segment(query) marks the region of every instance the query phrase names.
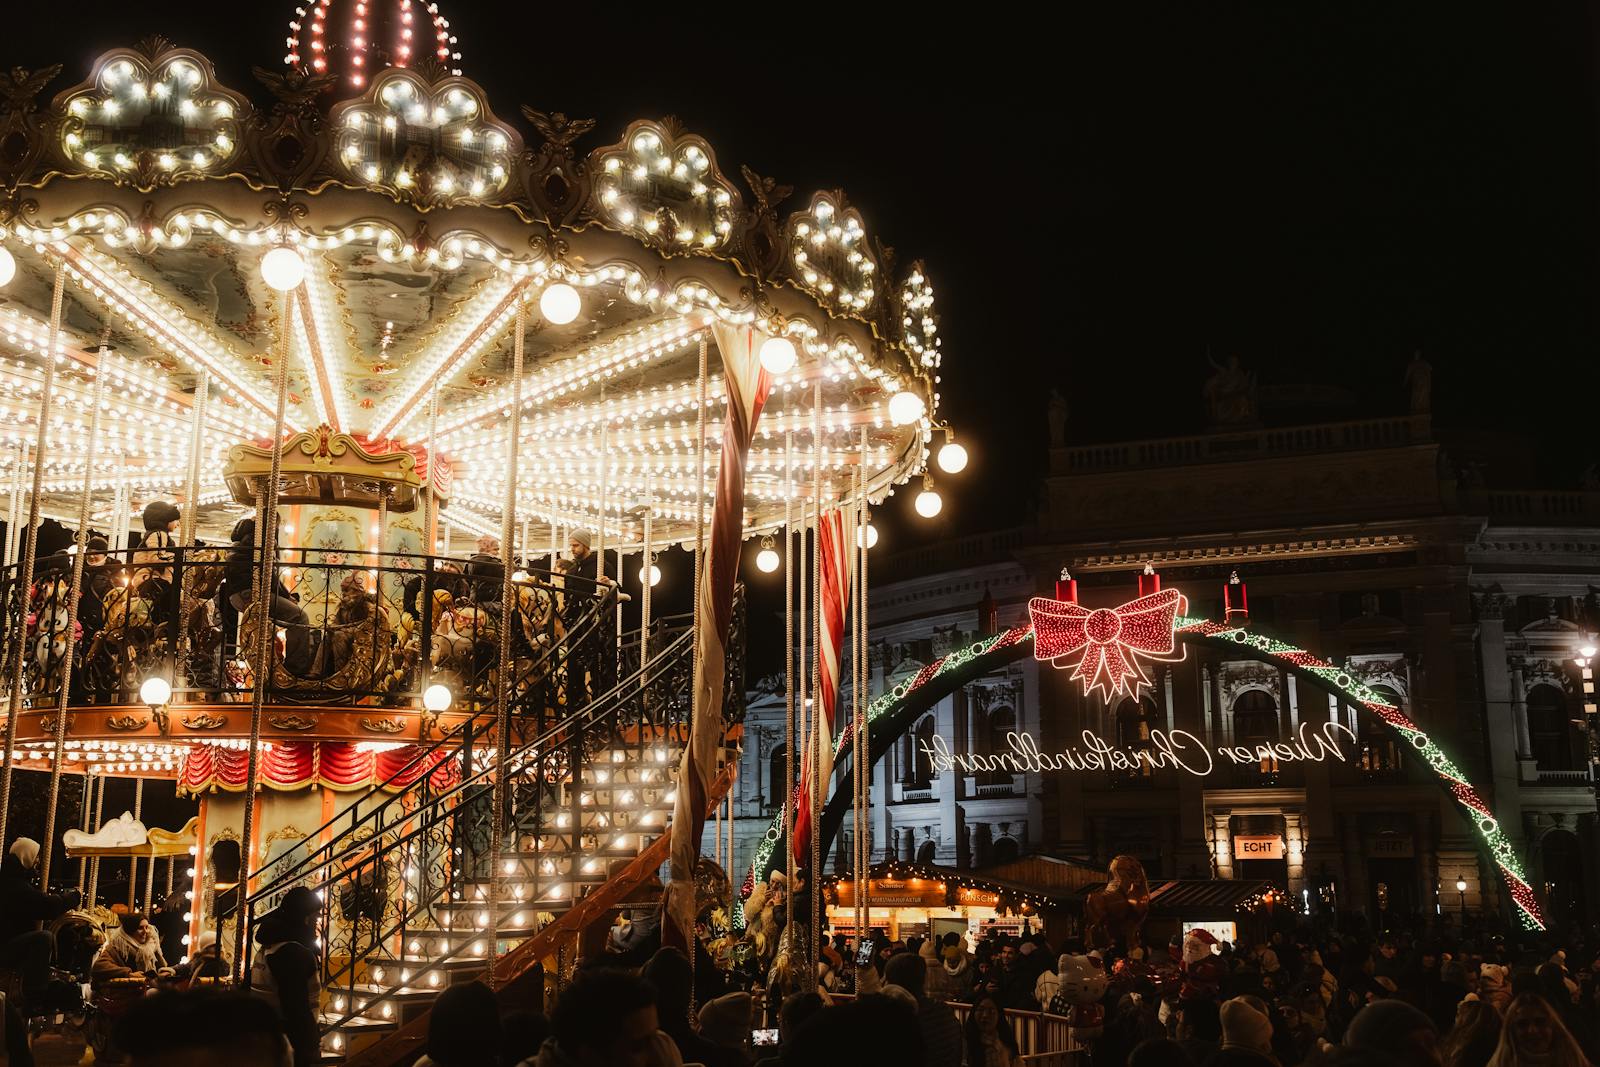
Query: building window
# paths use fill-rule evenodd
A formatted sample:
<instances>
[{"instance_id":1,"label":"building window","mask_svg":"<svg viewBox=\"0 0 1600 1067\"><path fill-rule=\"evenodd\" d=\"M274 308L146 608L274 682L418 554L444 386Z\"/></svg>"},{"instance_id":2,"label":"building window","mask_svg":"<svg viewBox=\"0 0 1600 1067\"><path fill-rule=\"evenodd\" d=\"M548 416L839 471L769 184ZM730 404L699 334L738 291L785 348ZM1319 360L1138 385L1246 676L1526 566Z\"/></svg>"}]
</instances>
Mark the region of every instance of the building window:
<instances>
[{"instance_id":1,"label":"building window","mask_svg":"<svg viewBox=\"0 0 1600 1067\"><path fill-rule=\"evenodd\" d=\"M1008 736L1017 730L1015 713L1011 708L1002 706L993 710L988 716L985 754L991 757L1011 753L1012 749ZM1006 769L985 772L979 776L979 782L990 784L1010 784L1012 780L1012 772Z\"/></svg>"},{"instance_id":2,"label":"building window","mask_svg":"<svg viewBox=\"0 0 1600 1067\"><path fill-rule=\"evenodd\" d=\"M936 843L930 839L922 843L917 850L916 859L919 864L934 864L936 857Z\"/></svg>"},{"instance_id":3,"label":"building window","mask_svg":"<svg viewBox=\"0 0 1600 1067\"><path fill-rule=\"evenodd\" d=\"M1574 769L1572 736L1573 730L1569 717L1565 695L1556 685L1540 684L1529 689L1526 700L1529 734L1533 754L1540 769L1555 770Z\"/></svg>"},{"instance_id":4,"label":"building window","mask_svg":"<svg viewBox=\"0 0 1600 1067\"><path fill-rule=\"evenodd\" d=\"M935 720L932 714L923 716L918 722L911 736L912 746L909 763L911 773L906 783L907 790L930 790L935 774L927 749L932 746L935 729Z\"/></svg>"},{"instance_id":5,"label":"building window","mask_svg":"<svg viewBox=\"0 0 1600 1067\"><path fill-rule=\"evenodd\" d=\"M776 745L769 756L767 788L765 803L770 808L781 806L785 799L784 784L789 780L787 762L787 743Z\"/></svg>"},{"instance_id":6,"label":"building window","mask_svg":"<svg viewBox=\"0 0 1600 1067\"><path fill-rule=\"evenodd\" d=\"M1280 723L1277 702L1270 693L1259 689L1251 689L1240 694L1233 704L1233 745L1252 749L1259 745L1270 746L1280 741ZM1275 774L1279 768L1276 757L1266 756L1259 761L1259 772L1264 775Z\"/></svg>"},{"instance_id":7,"label":"building window","mask_svg":"<svg viewBox=\"0 0 1600 1067\"><path fill-rule=\"evenodd\" d=\"M1130 698L1122 701L1117 709L1115 722L1116 742L1119 748L1132 752L1149 751L1152 747L1151 734L1159 725L1156 706L1149 698L1137 700ZM1151 775L1150 763L1141 761L1136 769L1122 772L1125 777L1132 778L1136 777L1145 778Z\"/></svg>"},{"instance_id":8,"label":"building window","mask_svg":"<svg viewBox=\"0 0 1600 1067\"><path fill-rule=\"evenodd\" d=\"M1016 839L1008 835L994 841L991 851L991 865L1000 865L1016 861L1019 856L1019 845Z\"/></svg>"},{"instance_id":9,"label":"building window","mask_svg":"<svg viewBox=\"0 0 1600 1067\"><path fill-rule=\"evenodd\" d=\"M1375 714L1359 709L1355 715L1358 755L1357 764L1365 775L1391 774L1402 769L1402 751L1392 727L1379 720ZM1379 698L1397 708L1404 709L1403 699L1391 688L1379 685L1371 687Z\"/></svg>"}]
</instances>

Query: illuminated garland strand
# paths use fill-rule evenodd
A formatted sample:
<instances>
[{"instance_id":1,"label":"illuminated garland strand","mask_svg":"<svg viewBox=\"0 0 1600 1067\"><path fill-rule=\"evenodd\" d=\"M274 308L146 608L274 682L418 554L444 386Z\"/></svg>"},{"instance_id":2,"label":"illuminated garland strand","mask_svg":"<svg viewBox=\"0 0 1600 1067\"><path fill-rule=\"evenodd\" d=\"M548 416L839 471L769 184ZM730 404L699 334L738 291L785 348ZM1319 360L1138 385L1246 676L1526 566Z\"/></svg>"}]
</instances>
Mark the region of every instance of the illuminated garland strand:
<instances>
[{"instance_id":1,"label":"illuminated garland strand","mask_svg":"<svg viewBox=\"0 0 1600 1067\"><path fill-rule=\"evenodd\" d=\"M1500 872L1525 930L1542 931L1547 927L1519 856L1489 807L1463 773L1436 743L1398 708L1382 700L1376 692L1347 672L1292 644L1262 634L1200 618L1177 618L1175 632L1248 648L1273 660L1316 677L1335 693L1356 702L1397 730L1413 747L1467 812ZM896 708L918 690L936 678L958 671L980 656L1033 639L1031 626L1022 626L972 644L930 664L868 705L868 726ZM778 813L759 843L735 905L735 929L744 928L743 901L753 890L757 871L764 870L784 833L782 812ZM842 732L835 746L836 755L847 747L851 731Z\"/></svg>"},{"instance_id":2,"label":"illuminated garland strand","mask_svg":"<svg viewBox=\"0 0 1600 1067\"><path fill-rule=\"evenodd\" d=\"M1375 691L1331 664L1290 643L1204 619L1178 618L1177 631L1255 649L1269 658L1320 678L1329 688L1356 701L1397 730L1412 745L1470 815L1472 823L1485 842L1508 887L1525 930L1545 930L1540 910L1519 857L1490 809L1461 771L1430 737L1397 708L1381 699Z\"/></svg>"}]
</instances>

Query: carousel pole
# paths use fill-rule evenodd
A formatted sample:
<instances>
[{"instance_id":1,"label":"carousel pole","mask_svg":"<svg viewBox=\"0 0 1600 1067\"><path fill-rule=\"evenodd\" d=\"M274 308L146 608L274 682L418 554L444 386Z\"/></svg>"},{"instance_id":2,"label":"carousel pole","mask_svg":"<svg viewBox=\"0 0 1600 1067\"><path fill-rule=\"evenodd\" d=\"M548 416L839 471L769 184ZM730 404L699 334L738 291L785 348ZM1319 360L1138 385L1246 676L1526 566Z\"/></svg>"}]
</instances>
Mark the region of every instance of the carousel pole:
<instances>
[{"instance_id":1,"label":"carousel pole","mask_svg":"<svg viewBox=\"0 0 1600 1067\"><path fill-rule=\"evenodd\" d=\"M131 910L135 907L138 864L138 856L130 856L129 884L128 889L127 906ZM133 807L133 816L136 822L142 818L142 802L145 783L143 777L135 778L135 795ZM47 884L43 879L43 874L41 884Z\"/></svg>"},{"instance_id":2,"label":"carousel pole","mask_svg":"<svg viewBox=\"0 0 1600 1067\"><path fill-rule=\"evenodd\" d=\"M23 490L23 480L27 463L27 450L25 445L19 443L16 447L12 468L7 517L6 540L4 548L4 564L8 567L16 563L21 542L18 536L18 527Z\"/></svg>"},{"instance_id":3,"label":"carousel pole","mask_svg":"<svg viewBox=\"0 0 1600 1067\"><path fill-rule=\"evenodd\" d=\"M101 775L96 785L94 808L94 815L91 821L91 829L104 821L104 805L106 786L106 776ZM91 907L96 900L100 869L100 857L91 858L89 865L89 876L85 904Z\"/></svg>"},{"instance_id":4,"label":"carousel pole","mask_svg":"<svg viewBox=\"0 0 1600 1067\"><path fill-rule=\"evenodd\" d=\"M48 346L44 358L44 375L28 509L28 525L24 538L21 567L17 588L22 607L21 616L26 614L29 592L33 583L44 463L47 454L57 351L60 336L65 280L65 260L58 260L55 269ZM15 737L22 704L25 641L14 641L9 672L10 690L0 774L0 842L6 841L14 770Z\"/></svg>"},{"instance_id":5,"label":"carousel pole","mask_svg":"<svg viewBox=\"0 0 1600 1067\"><path fill-rule=\"evenodd\" d=\"M437 456L436 451L439 386L436 380L430 396L427 444L427 475L423 489L425 496L424 524L426 543L430 555L437 554L438 520L436 481Z\"/></svg>"},{"instance_id":6,"label":"carousel pole","mask_svg":"<svg viewBox=\"0 0 1600 1067\"><path fill-rule=\"evenodd\" d=\"M54 730L54 744L40 869L41 887L48 891L58 806L62 779L74 658L77 645L78 615L88 543L88 530L91 517L96 447L108 374L104 365L105 345L101 342L101 365L96 368L90 419L84 451L85 464L69 589L67 625Z\"/></svg>"},{"instance_id":7,"label":"carousel pole","mask_svg":"<svg viewBox=\"0 0 1600 1067\"><path fill-rule=\"evenodd\" d=\"M174 871L176 857L168 855L167 860L165 878L164 897L170 897L173 891Z\"/></svg>"},{"instance_id":8,"label":"carousel pole","mask_svg":"<svg viewBox=\"0 0 1600 1067\"><path fill-rule=\"evenodd\" d=\"M784 823L785 833L783 841L786 865L786 904L792 903L795 880L794 833L796 809L795 785L796 773L795 641L794 596L795 587L793 502L794 492L793 469L793 434L791 429L785 436L784 463L784 542L785 620L784 665L786 701L785 728L786 777L783 786ZM794 970L794 922L791 917L784 930L788 971L788 993L795 993Z\"/></svg>"},{"instance_id":9,"label":"carousel pole","mask_svg":"<svg viewBox=\"0 0 1600 1067\"><path fill-rule=\"evenodd\" d=\"M198 374L193 402L189 459L185 490L186 505L181 516L179 544L187 549L194 544L199 494L203 427L209 396L209 373L203 369ZM189 638L187 613L183 609L185 587L188 583L188 566L178 569L178 629L175 647L175 670L172 682L177 685L177 670L186 670L188 663L188 642ZM106 350L102 347L101 361L106 359Z\"/></svg>"},{"instance_id":10,"label":"carousel pole","mask_svg":"<svg viewBox=\"0 0 1600 1067\"><path fill-rule=\"evenodd\" d=\"M641 602L640 659L641 669L649 660L649 642L653 586L650 569L653 561L653 471L647 468L645 474L645 509L643 519L643 556L641 568L642 581Z\"/></svg>"},{"instance_id":11,"label":"carousel pole","mask_svg":"<svg viewBox=\"0 0 1600 1067\"><path fill-rule=\"evenodd\" d=\"M869 727L865 717L870 704L870 686L868 627L868 568L870 509L867 497L866 461L868 445L868 431L863 427L858 478L859 508L860 515L854 545L859 554L857 588L857 691L853 712L856 729L854 759L858 766L859 790L858 808L860 823L857 833L858 847L856 897L861 917L857 927L858 938L870 925L871 811L871 767Z\"/></svg>"},{"instance_id":12,"label":"carousel pole","mask_svg":"<svg viewBox=\"0 0 1600 1067\"><path fill-rule=\"evenodd\" d=\"M815 527L812 540L813 565L812 570L812 679L808 692L812 693L811 734L812 756L811 809L809 902L810 938L808 957L813 974L820 958L821 882L820 819L822 806L826 795L821 773L824 753L821 725L824 713L821 698L821 567L820 526L823 514L822 462L822 379L819 372L814 388L812 445L813 449L813 487Z\"/></svg>"},{"instance_id":13,"label":"carousel pole","mask_svg":"<svg viewBox=\"0 0 1600 1067\"><path fill-rule=\"evenodd\" d=\"M508 439L505 501L502 510L501 541L502 591L498 679L496 690L496 753L492 792L492 835L490 845L490 874L488 946L486 950L488 985L496 986L495 970L498 948L502 871L499 857L506 826L508 756L511 748L510 702L514 675L510 621L513 615L517 592L512 569L512 541L516 528L516 517L526 315L525 297L518 295L513 339L512 400L507 428ZM572 770L575 789L579 771L575 766Z\"/></svg>"},{"instance_id":14,"label":"carousel pole","mask_svg":"<svg viewBox=\"0 0 1600 1067\"><path fill-rule=\"evenodd\" d=\"M80 816L80 831L87 833L91 827L93 792L94 786L92 778L93 764L85 765L83 780L83 793ZM87 883L89 859L86 855L79 858L77 888L81 895Z\"/></svg>"},{"instance_id":15,"label":"carousel pole","mask_svg":"<svg viewBox=\"0 0 1600 1067\"><path fill-rule=\"evenodd\" d=\"M258 659L252 695L246 779L241 834L241 853L234 937L234 963L236 982L242 986L247 975L244 965L247 941L244 902L247 896L253 856L252 839L260 769L260 750L263 710L274 667L275 642L271 611L276 559L277 489L280 480L287 399L287 370L293 326L294 303L291 290L283 292L280 319L279 349L275 367L276 405L269 476L264 486L258 487L256 531L261 548L253 605L256 610Z\"/></svg>"}]
</instances>

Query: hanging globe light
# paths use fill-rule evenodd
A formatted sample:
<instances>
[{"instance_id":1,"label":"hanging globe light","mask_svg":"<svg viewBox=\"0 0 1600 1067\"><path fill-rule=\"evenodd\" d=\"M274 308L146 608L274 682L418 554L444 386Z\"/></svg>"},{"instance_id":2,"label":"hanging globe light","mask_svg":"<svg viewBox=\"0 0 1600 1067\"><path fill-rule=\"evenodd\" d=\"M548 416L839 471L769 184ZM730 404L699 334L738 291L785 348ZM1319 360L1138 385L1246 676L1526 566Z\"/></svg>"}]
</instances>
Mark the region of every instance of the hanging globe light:
<instances>
[{"instance_id":1,"label":"hanging globe light","mask_svg":"<svg viewBox=\"0 0 1600 1067\"><path fill-rule=\"evenodd\" d=\"M879 537L875 525L869 522L862 528L858 528L856 537L858 547L863 547L870 550L877 544Z\"/></svg>"},{"instance_id":2,"label":"hanging globe light","mask_svg":"<svg viewBox=\"0 0 1600 1067\"><path fill-rule=\"evenodd\" d=\"M16 272L16 261L9 249L0 245L0 287L7 285L13 280Z\"/></svg>"},{"instance_id":3,"label":"hanging globe light","mask_svg":"<svg viewBox=\"0 0 1600 1067\"><path fill-rule=\"evenodd\" d=\"M773 538L768 536L763 538L761 548L756 557L756 566L762 573L773 573L779 568L781 561L779 554L775 550Z\"/></svg>"},{"instance_id":4,"label":"hanging globe light","mask_svg":"<svg viewBox=\"0 0 1600 1067\"><path fill-rule=\"evenodd\" d=\"M903 390L894 394L889 401L888 408L891 421L895 426L904 426L918 422L924 415L925 405L921 397L909 390Z\"/></svg>"},{"instance_id":5,"label":"hanging globe light","mask_svg":"<svg viewBox=\"0 0 1600 1067\"><path fill-rule=\"evenodd\" d=\"M555 325L564 325L575 320L581 310L581 298L577 290L570 285L559 282L546 287L540 295L540 312L548 322Z\"/></svg>"},{"instance_id":6,"label":"hanging globe light","mask_svg":"<svg viewBox=\"0 0 1600 1067\"><path fill-rule=\"evenodd\" d=\"M299 286L304 279L306 271L305 262L297 251L287 246L279 246L268 251L261 260L261 271L263 279L269 287L279 292L288 292Z\"/></svg>"},{"instance_id":7,"label":"hanging globe light","mask_svg":"<svg viewBox=\"0 0 1600 1067\"><path fill-rule=\"evenodd\" d=\"M942 511L942 497L934 486L931 476L925 476L923 488L915 498L914 505L918 514L925 518L934 518Z\"/></svg>"},{"instance_id":8,"label":"hanging globe light","mask_svg":"<svg viewBox=\"0 0 1600 1067\"><path fill-rule=\"evenodd\" d=\"M968 464L969 456L964 446L954 440L953 431L945 427L945 442L937 452L937 461L941 470L949 474L957 474L964 470Z\"/></svg>"},{"instance_id":9,"label":"hanging globe light","mask_svg":"<svg viewBox=\"0 0 1600 1067\"><path fill-rule=\"evenodd\" d=\"M762 345L760 352L760 361L764 370L771 374L777 375L786 373L793 369L797 362L798 356L795 346L787 337L774 336L768 338Z\"/></svg>"},{"instance_id":10,"label":"hanging globe light","mask_svg":"<svg viewBox=\"0 0 1600 1067\"><path fill-rule=\"evenodd\" d=\"M151 707L164 707L170 703L172 692L171 682L160 676L154 676L147 678L140 686L140 698L142 702Z\"/></svg>"},{"instance_id":11,"label":"hanging globe light","mask_svg":"<svg viewBox=\"0 0 1600 1067\"><path fill-rule=\"evenodd\" d=\"M661 572L655 561L656 557L652 554L648 567L641 566L638 575L641 585L647 582L652 588L661 582Z\"/></svg>"},{"instance_id":12,"label":"hanging globe light","mask_svg":"<svg viewBox=\"0 0 1600 1067\"><path fill-rule=\"evenodd\" d=\"M448 709L453 699L452 692L447 686L440 683L434 683L427 688L423 695L424 708L432 714L437 715Z\"/></svg>"}]
</instances>

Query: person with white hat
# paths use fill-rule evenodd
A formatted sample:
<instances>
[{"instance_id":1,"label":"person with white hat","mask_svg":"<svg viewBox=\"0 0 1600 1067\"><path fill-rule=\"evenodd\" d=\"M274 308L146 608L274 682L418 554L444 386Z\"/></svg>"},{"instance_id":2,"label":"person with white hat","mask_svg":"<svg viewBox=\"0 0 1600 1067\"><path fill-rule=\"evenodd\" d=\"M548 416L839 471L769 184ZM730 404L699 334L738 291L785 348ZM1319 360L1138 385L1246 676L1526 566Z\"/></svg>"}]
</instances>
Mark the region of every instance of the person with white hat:
<instances>
[{"instance_id":1,"label":"person with white hat","mask_svg":"<svg viewBox=\"0 0 1600 1067\"><path fill-rule=\"evenodd\" d=\"M55 940L49 931L35 929L36 924L54 919L77 906L82 897L74 890L57 896L34 886L34 873L39 861L41 846L31 838L17 837L0 866L0 967L16 971L21 975L24 999L42 998L47 989Z\"/></svg>"}]
</instances>

